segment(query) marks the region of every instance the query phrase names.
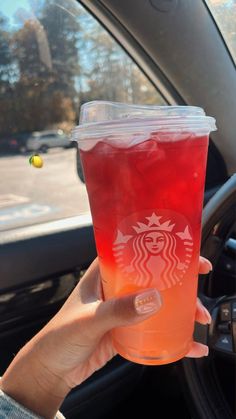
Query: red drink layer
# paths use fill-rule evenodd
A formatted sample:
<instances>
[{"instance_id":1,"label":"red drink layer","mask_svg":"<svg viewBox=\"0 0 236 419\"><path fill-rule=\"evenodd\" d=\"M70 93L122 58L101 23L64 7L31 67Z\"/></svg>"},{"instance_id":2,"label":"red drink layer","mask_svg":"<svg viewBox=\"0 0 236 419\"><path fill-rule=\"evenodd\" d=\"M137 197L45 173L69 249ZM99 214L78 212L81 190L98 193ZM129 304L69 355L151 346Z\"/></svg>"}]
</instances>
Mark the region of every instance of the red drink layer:
<instances>
[{"instance_id":1,"label":"red drink layer","mask_svg":"<svg viewBox=\"0 0 236 419\"><path fill-rule=\"evenodd\" d=\"M176 361L184 356L189 350L192 340L196 303L202 208L208 141L208 136L196 137L189 133L178 134L178 141L172 141L174 134L159 133L151 134L147 140L128 148L114 147L111 141L102 140L88 151L81 150L81 155L92 214L97 249L101 271L105 298L127 294L143 289L156 287L159 291L162 299L162 306L159 312L147 320L137 325L116 329L112 331L114 345L119 353L126 358L139 363L157 365Z\"/></svg>"}]
</instances>

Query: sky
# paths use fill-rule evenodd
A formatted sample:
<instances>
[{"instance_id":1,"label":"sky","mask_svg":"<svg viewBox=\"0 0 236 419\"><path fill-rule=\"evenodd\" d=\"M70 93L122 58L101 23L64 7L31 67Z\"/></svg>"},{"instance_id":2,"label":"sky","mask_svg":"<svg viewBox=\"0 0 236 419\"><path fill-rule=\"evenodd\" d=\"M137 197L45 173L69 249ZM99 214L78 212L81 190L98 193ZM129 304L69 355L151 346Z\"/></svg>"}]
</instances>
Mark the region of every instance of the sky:
<instances>
[{"instance_id":1,"label":"sky","mask_svg":"<svg viewBox=\"0 0 236 419\"><path fill-rule=\"evenodd\" d=\"M13 25L16 23L14 17L15 12L19 9L22 8L28 10L30 10L29 1L27 0L1 0L0 7L0 13L8 17L9 18L9 22L12 26Z\"/></svg>"},{"instance_id":2,"label":"sky","mask_svg":"<svg viewBox=\"0 0 236 419\"><path fill-rule=\"evenodd\" d=\"M213 6L217 5L221 5L232 6L235 2L235 0L210 0L207 2L213 5Z\"/></svg>"},{"instance_id":3,"label":"sky","mask_svg":"<svg viewBox=\"0 0 236 419\"><path fill-rule=\"evenodd\" d=\"M24 8L28 9L30 8L28 0L2 0L1 2L0 9L2 13L10 17L10 16L14 14L15 11L19 8Z\"/></svg>"}]
</instances>

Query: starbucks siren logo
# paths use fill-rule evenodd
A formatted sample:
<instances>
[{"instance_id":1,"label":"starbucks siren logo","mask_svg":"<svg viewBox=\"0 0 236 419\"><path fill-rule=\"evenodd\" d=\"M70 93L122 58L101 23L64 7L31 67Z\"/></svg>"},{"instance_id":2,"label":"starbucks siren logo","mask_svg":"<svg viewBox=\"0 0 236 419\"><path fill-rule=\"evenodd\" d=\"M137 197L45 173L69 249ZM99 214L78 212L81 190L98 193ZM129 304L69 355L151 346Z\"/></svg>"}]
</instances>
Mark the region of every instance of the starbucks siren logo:
<instances>
[{"instance_id":1,"label":"starbucks siren logo","mask_svg":"<svg viewBox=\"0 0 236 419\"><path fill-rule=\"evenodd\" d=\"M182 280L189 267L192 258L193 246L193 240L190 231L190 227L183 216L174 212L164 210L160 210L157 214L153 212L151 216L144 217L148 222L140 222L135 221L135 225L131 225L133 218L129 217L121 223L117 231L117 235L113 245L113 252L117 265L124 276L129 276L126 279L140 286L150 287L155 286L160 290L164 290L176 285L177 283L182 284ZM126 234L129 230L130 234ZM164 220L171 217L171 219Z\"/></svg>"}]
</instances>

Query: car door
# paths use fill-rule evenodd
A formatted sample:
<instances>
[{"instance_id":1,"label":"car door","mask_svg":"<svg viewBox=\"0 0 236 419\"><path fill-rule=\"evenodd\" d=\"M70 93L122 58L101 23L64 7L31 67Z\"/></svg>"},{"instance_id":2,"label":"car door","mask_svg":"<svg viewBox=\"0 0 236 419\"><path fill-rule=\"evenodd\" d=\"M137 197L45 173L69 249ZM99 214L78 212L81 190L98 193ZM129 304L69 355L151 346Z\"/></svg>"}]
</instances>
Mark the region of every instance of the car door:
<instances>
[{"instance_id":1,"label":"car door","mask_svg":"<svg viewBox=\"0 0 236 419\"><path fill-rule=\"evenodd\" d=\"M57 134L57 142L59 147L61 147L65 148L70 147L72 143L71 142L69 138L70 133L68 136L64 133L59 131Z\"/></svg>"},{"instance_id":2,"label":"car door","mask_svg":"<svg viewBox=\"0 0 236 419\"><path fill-rule=\"evenodd\" d=\"M180 75L183 68L175 67L176 48L170 53L171 40L169 26L164 29L164 22L170 18L169 25L173 26L173 15L164 14L170 5L179 2L154 2L96 1L52 0L29 4L22 0L18 0L13 3L1 3L0 41L4 47L0 49L4 64L0 79L2 95L1 129L7 132L38 131L53 129L62 129L68 133L78 121L80 104L90 100L104 99L122 102L156 104L194 102L200 104L200 89L194 88L194 80L188 80L181 88ZM1 374L17 351L61 306L96 254L89 205L85 187L76 174L76 149L43 155L44 167L38 170L29 165L27 156L1 156L0 172L2 180L0 186L0 307L1 313L0 328ZM126 408L118 409L117 405L128 398L134 402L133 407L140 399L140 411L144 414L150 413L150 399L145 406L141 403L144 389L152 390L158 405L158 413L170 411L172 400L174 411L189 419L188 411L174 374L175 368L163 368L152 370L125 361L116 356L113 361L70 394L61 408L67 417L93 418L118 417L126 414ZM229 176L225 163L217 147L211 141L208 163L206 202ZM184 66L184 71L193 71L197 64L193 59ZM157 45L155 22L161 28ZM187 92L188 83L194 93L192 97ZM134 389L138 390L136 397L132 396ZM162 52L159 57L155 56L155 51ZM133 59L120 46L124 46ZM156 374L160 380L156 384ZM109 32L105 31L100 20ZM133 58L143 71L135 64ZM168 53L162 51L169 48Z\"/></svg>"},{"instance_id":3,"label":"car door","mask_svg":"<svg viewBox=\"0 0 236 419\"><path fill-rule=\"evenodd\" d=\"M58 137L57 137L56 133L44 133L46 134L41 134L40 139L40 145L39 150L45 147L49 148L58 147L59 145Z\"/></svg>"}]
</instances>

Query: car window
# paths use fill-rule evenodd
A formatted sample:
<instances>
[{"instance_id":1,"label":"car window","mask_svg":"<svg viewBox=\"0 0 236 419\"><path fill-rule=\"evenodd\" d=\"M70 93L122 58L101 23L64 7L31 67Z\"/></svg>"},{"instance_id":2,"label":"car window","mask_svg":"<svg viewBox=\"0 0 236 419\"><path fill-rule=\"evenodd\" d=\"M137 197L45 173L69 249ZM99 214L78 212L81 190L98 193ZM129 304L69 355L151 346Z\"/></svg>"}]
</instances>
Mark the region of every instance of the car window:
<instances>
[{"instance_id":1,"label":"car window","mask_svg":"<svg viewBox=\"0 0 236 419\"><path fill-rule=\"evenodd\" d=\"M56 138L57 136L57 134L46 134L39 136L42 138L40 139L49 138Z\"/></svg>"},{"instance_id":2,"label":"car window","mask_svg":"<svg viewBox=\"0 0 236 419\"><path fill-rule=\"evenodd\" d=\"M89 206L85 186L78 176L76 168L76 150L69 141L71 129L78 123L80 105L87 101L99 99L133 103L156 104L165 104L165 100L132 60L95 19L75 0L9 0L0 3L0 180L0 231L72 216L89 214ZM39 149L40 142L36 139L55 138L56 134L41 135L46 130L57 130L68 139L68 147L62 144L62 148L50 148L48 143ZM35 153L40 153L44 163L42 168L38 169L29 164L29 159Z\"/></svg>"},{"instance_id":3,"label":"car window","mask_svg":"<svg viewBox=\"0 0 236 419\"><path fill-rule=\"evenodd\" d=\"M222 34L234 60L236 63L236 0L206 0L206 3L211 11L218 26Z\"/></svg>"}]
</instances>

